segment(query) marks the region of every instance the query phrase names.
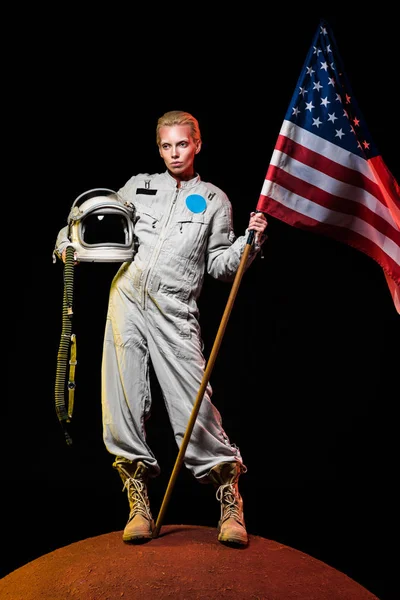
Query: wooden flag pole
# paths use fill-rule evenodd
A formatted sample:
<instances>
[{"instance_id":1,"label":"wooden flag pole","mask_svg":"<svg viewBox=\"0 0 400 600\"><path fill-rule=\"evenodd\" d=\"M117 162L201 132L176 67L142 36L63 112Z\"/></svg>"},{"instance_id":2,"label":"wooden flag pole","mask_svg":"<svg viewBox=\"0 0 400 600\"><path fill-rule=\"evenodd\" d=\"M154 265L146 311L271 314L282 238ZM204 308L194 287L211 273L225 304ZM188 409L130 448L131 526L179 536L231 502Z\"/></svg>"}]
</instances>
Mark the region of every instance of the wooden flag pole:
<instances>
[{"instance_id":1,"label":"wooden flag pole","mask_svg":"<svg viewBox=\"0 0 400 600\"><path fill-rule=\"evenodd\" d=\"M162 503L153 532L153 538L158 537L171 494L184 458L185 453L200 407L222 340L233 306L245 268L254 237L254 231L250 231L232 287L227 303L210 355L203 377L192 411L185 433Z\"/></svg>"}]
</instances>

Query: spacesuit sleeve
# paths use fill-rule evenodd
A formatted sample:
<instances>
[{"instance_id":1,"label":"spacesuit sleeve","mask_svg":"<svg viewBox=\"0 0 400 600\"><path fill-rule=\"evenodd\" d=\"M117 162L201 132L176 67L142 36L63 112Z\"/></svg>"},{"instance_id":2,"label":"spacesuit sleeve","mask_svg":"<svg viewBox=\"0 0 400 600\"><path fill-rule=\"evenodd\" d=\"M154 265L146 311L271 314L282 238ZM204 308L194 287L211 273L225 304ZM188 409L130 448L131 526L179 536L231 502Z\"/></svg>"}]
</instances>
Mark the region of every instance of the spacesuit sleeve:
<instances>
[{"instance_id":1,"label":"spacesuit sleeve","mask_svg":"<svg viewBox=\"0 0 400 600\"><path fill-rule=\"evenodd\" d=\"M232 281L237 271L248 237L248 232L247 228L245 234L236 238L233 228L232 207L230 201L226 199L214 216L208 241L206 262L208 274L217 279L224 281ZM262 247L258 245L253 245L248 258L246 270L250 265Z\"/></svg>"},{"instance_id":2,"label":"spacesuit sleeve","mask_svg":"<svg viewBox=\"0 0 400 600\"><path fill-rule=\"evenodd\" d=\"M53 253L53 259L55 256L62 260L62 254L66 247L72 244L68 236L68 231L69 227L67 225L60 230L57 236L55 246Z\"/></svg>"}]
</instances>

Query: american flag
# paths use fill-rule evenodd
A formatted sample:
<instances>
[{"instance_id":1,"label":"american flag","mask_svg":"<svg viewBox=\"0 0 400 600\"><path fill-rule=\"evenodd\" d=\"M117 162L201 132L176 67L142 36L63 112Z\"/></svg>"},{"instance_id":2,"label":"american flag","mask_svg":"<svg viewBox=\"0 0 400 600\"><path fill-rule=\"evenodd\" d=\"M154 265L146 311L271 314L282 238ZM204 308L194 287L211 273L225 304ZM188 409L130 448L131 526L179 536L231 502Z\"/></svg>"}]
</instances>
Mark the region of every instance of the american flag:
<instances>
[{"instance_id":1,"label":"american flag","mask_svg":"<svg viewBox=\"0 0 400 600\"><path fill-rule=\"evenodd\" d=\"M385 164L371 137L352 91L331 29L326 21L321 19L308 53L278 136L257 206L257 210L267 213L293 226L329 236L356 248L373 258L383 269L397 312L400 313L400 187Z\"/></svg>"}]
</instances>

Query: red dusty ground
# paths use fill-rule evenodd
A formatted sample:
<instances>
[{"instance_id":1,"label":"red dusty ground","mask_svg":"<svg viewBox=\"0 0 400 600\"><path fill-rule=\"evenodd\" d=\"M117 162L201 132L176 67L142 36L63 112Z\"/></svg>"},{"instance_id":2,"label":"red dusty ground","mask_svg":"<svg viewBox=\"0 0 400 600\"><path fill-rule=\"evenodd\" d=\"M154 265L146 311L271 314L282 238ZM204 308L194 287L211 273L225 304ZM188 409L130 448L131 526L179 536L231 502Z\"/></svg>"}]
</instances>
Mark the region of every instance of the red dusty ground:
<instances>
[{"instance_id":1,"label":"red dusty ground","mask_svg":"<svg viewBox=\"0 0 400 600\"><path fill-rule=\"evenodd\" d=\"M145 544L129 545L122 541L122 532L118 531L80 541L47 554L6 575L0 582L0 599L5 600L164 600L237 600L380 600L350 578L327 565L301 552L273 541L256 536L249 536L249 547L242 549L230 548L219 543L216 538L216 529L189 525L168 525L160 529L158 537Z\"/></svg>"}]
</instances>

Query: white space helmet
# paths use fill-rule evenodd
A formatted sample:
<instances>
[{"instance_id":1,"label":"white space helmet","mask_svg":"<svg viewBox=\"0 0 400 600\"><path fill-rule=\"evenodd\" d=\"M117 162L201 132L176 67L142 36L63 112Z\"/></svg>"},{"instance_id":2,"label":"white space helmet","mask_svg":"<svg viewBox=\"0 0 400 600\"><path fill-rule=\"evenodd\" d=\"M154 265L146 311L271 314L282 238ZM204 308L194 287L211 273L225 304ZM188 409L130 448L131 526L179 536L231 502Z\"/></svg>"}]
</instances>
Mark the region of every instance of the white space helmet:
<instances>
[{"instance_id":1,"label":"white space helmet","mask_svg":"<svg viewBox=\"0 0 400 600\"><path fill-rule=\"evenodd\" d=\"M123 262L133 259L136 249L136 239L134 233L134 222L135 210L133 204L125 202L115 191L105 188L95 188L85 192L75 199L68 218L70 242L76 251L77 259L82 262Z\"/></svg>"}]
</instances>

